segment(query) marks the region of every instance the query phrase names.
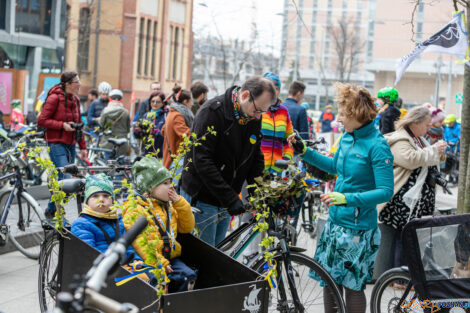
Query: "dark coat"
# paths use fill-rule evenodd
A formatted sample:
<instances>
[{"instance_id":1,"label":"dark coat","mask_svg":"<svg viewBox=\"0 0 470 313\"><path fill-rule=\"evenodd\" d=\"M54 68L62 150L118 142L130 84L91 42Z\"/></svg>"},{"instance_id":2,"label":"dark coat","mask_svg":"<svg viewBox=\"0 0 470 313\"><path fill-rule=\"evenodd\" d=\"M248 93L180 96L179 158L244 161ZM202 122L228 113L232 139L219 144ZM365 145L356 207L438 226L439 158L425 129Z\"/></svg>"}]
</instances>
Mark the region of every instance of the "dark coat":
<instances>
[{"instance_id":1,"label":"dark coat","mask_svg":"<svg viewBox=\"0 0 470 313\"><path fill-rule=\"evenodd\" d=\"M308 121L306 111L303 107L299 105L295 99L291 98L287 98L282 104L287 107L292 122L293 128L299 132L302 139L307 140L309 139L309 132Z\"/></svg>"},{"instance_id":2,"label":"dark coat","mask_svg":"<svg viewBox=\"0 0 470 313\"><path fill-rule=\"evenodd\" d=\"M394 106L389 106L381 115L380 121L379 124L379 129L382 134L386 134L395 131L395 122L400 118L401 112L399 109Z\"/></svg>"},{"instance_id":3,"label":"dark coat","mask_svg":"<svg viewBox=\"0 0 470 313\"><path fill-rule=\"evenodd\" d=\"M74 145L77 143L76 138L76 131L64 131L63 126L64 122L68 122L81 123L80 110L80 103L78 97L72 94L67 94L67 108L65 101L65 94L61 87L55 86L49 91L47 99L38 118L38 126L46 129L45 138L46 142L51 143L60 143L70 145ZM82 135L82 140L78 143L81 149L86 149L86 143Z\"/></svg>"},{"instance_id":4,"label":"dark coat","mask_svg":"<svg viewBox=\"0 0 470 313\"><path fill-rule=\"evenodd\" d=\"M91 103L89 108L88 111L87 120L89 129L93 129L98 126L99 126L99 121L96 119L100 117L102 112L107 105L108 105L109 101L104 101L103 99L99 98L98 98Z\"/></svg>"},{"instance_id":5,"label":"dark coat","mask_svg":"<svg viewBox=\"0 0 470 313\"><path fill-rule=\"evenodd\" d=\"M246 179L249 184L253 183L255 177L261 176L264 169L264 157L260 149L261 139L261 120L252 120L246 125L240 125L234 116L232 98L232 92L235 87L231 87L225 93L208 101L199 109L193 124L192 131L199 137L206 135L208 126L213 126L217 135L207 135L205 140L200 145L191 148L185 158L185 165L188 169L183 171L182 178L182 189L190 195L194 201L198 200L212 205L226 208L238 200L238 195ZM192 158L192 162L187 161Z\"/></svg>"}]
</instances>

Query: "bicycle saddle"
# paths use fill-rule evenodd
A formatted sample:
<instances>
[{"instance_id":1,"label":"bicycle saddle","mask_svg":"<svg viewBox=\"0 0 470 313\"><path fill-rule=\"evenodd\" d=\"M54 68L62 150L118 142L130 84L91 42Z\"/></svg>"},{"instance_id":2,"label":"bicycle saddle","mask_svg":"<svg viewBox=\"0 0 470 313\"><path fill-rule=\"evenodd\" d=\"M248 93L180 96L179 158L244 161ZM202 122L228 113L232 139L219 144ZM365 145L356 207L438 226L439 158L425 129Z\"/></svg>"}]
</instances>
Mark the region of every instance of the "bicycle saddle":
<instances>
[{"instance_id":1,"label":"bicycle saddle","mask_svg":"<svg viewBox=\"0 0 470 313\"><path fill-rule=\"evenodd\" d=\"M114 138L109 138L108 141L109 142L116 146L121 146L127 143L127 139L123 138L118 139Z\"/></svg>"},{"instance_id":2,"label":"bicycle saddle","mask_svg":"<svg viewBox=\"0 0 470 313\"><path fill-rule=\"evenodd\" d=\"M66 179L59 181L59 183L61 190L65 192L67 194L71 194L79 192L83 190L85 186L86 180L87 179L76 178L72 178L70 179Z\"/></svg>"}]
</instances>

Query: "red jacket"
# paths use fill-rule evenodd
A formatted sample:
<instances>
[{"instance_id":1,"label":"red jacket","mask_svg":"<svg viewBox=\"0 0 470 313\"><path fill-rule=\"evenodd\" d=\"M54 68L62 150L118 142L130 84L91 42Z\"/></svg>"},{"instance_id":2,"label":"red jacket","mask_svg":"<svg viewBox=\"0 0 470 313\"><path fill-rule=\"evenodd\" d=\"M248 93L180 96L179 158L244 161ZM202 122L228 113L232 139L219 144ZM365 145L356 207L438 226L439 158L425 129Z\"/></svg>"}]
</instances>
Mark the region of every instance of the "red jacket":
<instances>
[{"instance_id":1,"label":"red jacket","mask_svg":"<svg viewBox=\"0 0 470 313\"><path fill-rule=\"evenodd\" d=\"M81 123L80 112L80 104L79 99L76 95L68 94L67 104L67 108L65 108L65 98L64 91L59 86L55 86L50 90L46 101L43 106L41 113L38 118L37 125L46 129L45 140L49 143L61 143L70 145L74 145L77 143L76 138L76 131L68 132L63 129L63 123L68 122ZM83 137L79 144L80 149L86 149L86 145Z\"/></svg>"}]
</instances>

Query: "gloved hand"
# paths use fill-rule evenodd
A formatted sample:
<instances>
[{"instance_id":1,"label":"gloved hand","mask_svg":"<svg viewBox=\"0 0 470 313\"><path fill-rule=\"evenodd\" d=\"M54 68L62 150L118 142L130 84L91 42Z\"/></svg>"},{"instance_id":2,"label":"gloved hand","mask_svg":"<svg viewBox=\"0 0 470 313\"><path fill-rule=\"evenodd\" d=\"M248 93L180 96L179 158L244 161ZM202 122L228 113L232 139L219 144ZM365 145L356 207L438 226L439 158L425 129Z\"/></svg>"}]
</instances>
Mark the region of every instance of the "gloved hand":
<instances>
[{"instance_id":1,"label":"gloved hand","mask_svg":"<svg viewBox=\"0 0 470 313\"><path fill-rule=\"evenodd\" d=\"M345 205L347 202L345 195L341 193L336 192L335 192L328 193L329 196L332 204L335 205Z\"/></svg>"},{"instance_id":2,"label":"gloved hand","mask_svg":"<svg viewBox=\"0 0 470 313\"><path fill-rule=\"evenodd\" d=\"M307 148L306 144L298 134L295 134L294 139L295 139L295 143L292 143L292 147L293 147L295 152L302 155L306 152Z\"/></svg>"},{"instance_id":3,"label":"gloved hand","mask_svg":"<svg viewBox=\"0 0 470 313\"><path fill-rule=\"evenodd\" d=\"M239 199L237 199L234 203L227 208L228 213L232 216L240 215L246 211L244 203Z\"/></svg>"}]
</instances>

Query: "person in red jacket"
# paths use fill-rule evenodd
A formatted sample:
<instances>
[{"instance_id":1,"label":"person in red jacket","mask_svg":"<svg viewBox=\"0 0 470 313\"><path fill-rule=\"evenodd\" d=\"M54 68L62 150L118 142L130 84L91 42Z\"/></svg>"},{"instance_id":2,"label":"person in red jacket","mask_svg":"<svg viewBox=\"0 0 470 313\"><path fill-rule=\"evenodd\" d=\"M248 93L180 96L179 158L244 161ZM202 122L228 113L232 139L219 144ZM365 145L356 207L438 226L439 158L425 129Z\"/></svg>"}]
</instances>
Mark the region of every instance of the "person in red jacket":
<instances>
[{"instance_id":1,"label":"person in red jacket","mask_svg":"<svg viewBox=\"0 0 470 313\"><path fill-rule=\"evenodd\" d=\"M46 129L45 135L45 139L50 150L49 152L51 160L56 167L62 167L68 164L74 163L76 154L75 147L78 141L82 157L86 157L86 146L84 138L79 133L76 129L72 127L73 123L81 123L80 110L80 102L77 95L80 87L80 81L77 72L71 71L65 71L61 76L59 84L51 88L38 119L38 126ZM50 202L46 211L46 217L53 217L56 209L54 203ZM59 180L64 178L61 172L59 173Z\"/></svg>"}]
</instances>

